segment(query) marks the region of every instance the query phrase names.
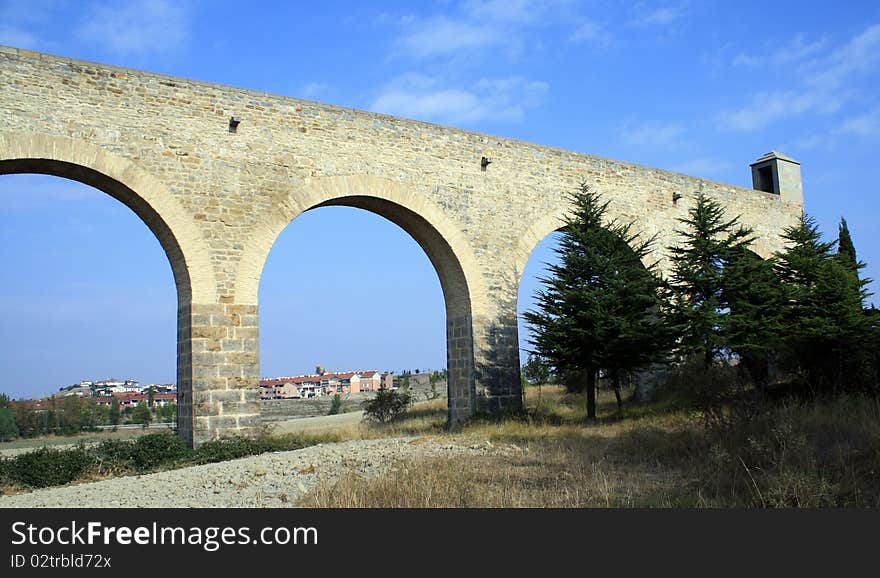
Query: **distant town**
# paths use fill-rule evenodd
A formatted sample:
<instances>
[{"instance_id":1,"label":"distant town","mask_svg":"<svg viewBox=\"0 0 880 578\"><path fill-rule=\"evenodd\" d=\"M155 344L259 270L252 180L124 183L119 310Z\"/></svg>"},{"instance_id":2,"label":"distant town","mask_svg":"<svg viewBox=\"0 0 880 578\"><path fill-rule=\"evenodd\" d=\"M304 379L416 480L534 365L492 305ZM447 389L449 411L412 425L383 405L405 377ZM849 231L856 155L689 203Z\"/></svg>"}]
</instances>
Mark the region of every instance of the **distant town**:
<instances>
[{"instance_id":1,"label":"distant town","mask_svg":"<svg viewBox=\"0 0 880 578\"><path fill-rule=\"evenodd\" d=\"M340 395L374 391L381 388L390 389L394 388L394 373L381 373L373 371L328 372L319 365L315 374L262 379L260 383L259 400L300 399L322 397L336 394Z\"/></svg>"},{"instance_id":2,"label":"distant town","mask_svg":"<svg viewBox=\"0 0 880 578\"><path fill-rule=\"evenodd\" d=\"M122 380L113 378L96 381L85 380L75 384L61 388L53 397L61 397L76 396L86 398L93 398L96 404L100 406L111 406L115 398L120 407L135 407L141 402L148 403L152 406L163 406L169 404L177 404L177 389L176 384L156 384L142 385L136 380L130 379Z\"/></svg>"},{"instance_id":3,"label":"distant town","mask_svg":"<svg viewBox=\"0 0 880 578\"><path fill-rule=\"evenodd\" d=\"M382 388L396 389L400 377L391 372L380 372L372 370L330 372L318 365L315 373L291 376L284 376L260 379L259 400L302 399L375 391ZM99 406L112 406L114 399L121 408L137 406L141 402L149 403L151 407L177 403L177 385L172 383L143 385L136 379L110 378L99 380L83 380L68 386L60 387L57 393L42 398L25 401L38 402L74 396L92 400ZM405 371L401 375L405 377L413 372Z\"/></svg>"}]
</instances>

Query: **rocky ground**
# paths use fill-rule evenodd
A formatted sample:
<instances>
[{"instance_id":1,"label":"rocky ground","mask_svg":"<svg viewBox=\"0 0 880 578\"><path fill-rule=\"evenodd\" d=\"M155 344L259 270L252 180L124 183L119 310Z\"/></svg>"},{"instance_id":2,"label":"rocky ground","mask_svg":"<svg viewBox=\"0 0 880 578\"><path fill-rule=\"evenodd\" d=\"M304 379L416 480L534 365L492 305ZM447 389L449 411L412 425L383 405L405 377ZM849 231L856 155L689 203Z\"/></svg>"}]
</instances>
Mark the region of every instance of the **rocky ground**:
<instances>
[{"instance_id":1,"label":"rocky ground","mask_svg":"<svg viewBox=\"0 0 880 578\"><path fill-rule=\"evenodd\" d=\"M347 473L370 477L379 476L389 471L398 461L424 456L477 454L494 451L491 445L432 438L389 438L374 440L360 440L318 445L294 451L271 453L235 460L137 476L131 476L0 497L0 508L25 507L87 507L110 508L167 507L202 507L219 508L242 507L292 507L301 496L323 480L334 480Z\"/></svg>"}]
</instances>

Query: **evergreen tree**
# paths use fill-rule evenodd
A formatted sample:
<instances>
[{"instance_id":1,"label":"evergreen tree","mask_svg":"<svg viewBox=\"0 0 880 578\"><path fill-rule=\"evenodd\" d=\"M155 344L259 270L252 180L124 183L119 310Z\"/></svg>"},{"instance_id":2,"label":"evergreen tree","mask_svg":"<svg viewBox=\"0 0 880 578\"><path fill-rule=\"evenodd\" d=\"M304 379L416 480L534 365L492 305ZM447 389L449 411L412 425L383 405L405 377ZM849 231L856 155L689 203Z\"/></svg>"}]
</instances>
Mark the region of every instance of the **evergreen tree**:
<instances>
[{"instance_id":1,"label":"evergreen tree","mask_svg":"<svg viewBox=\"0 0 880 578\"><path fill-rule=\"evenodd\" d=\"M626 372L648 364L662 355L664 332L660 314L659 280L653 271L645 268L640 261L649 253L652 240L639 241L629 225L605 221L607 205L583 183L580 190L572 195L573 210L566 218L557 252L561 263L548 266L550 276L540 279L544 287L536 295L537 310L524 313L525 319L532 329L534 353L546 360L558 375L564 376L569 385L574 381L577 388L586 388L588 419L596 418L596 378L600 368L609 372L619 396L620 377Z\"/></svg>"},{"instance_id":2,"label":"evergreen tree","mask_svg":"<svg viewBox=\"0 0 880 578\"><path fill-rule=\"evenodd\" d=\"M133 423L140 424L145 428L149 425L152 420L152 414L149 408L145 402L141 401L133 410L131 415Z\"/></svg>"},{"instance_id":3,"label":"evergreen tree","mask_svg":"<svg viewBox=\"0 0 880 578\"><path fill-rule=\"evenodd\" d=\"M110 410L109 415L110 425L118 425L120 421L120 407L118 399L116 396L112 396Z\"/></svg>"},{"instance_id":4,"label":"evergreen tree","mask_svg":"<svg viewBox=\"0 0 880 578\"><path fill-rule=\"evenodd\" d=\"M857 274L859 270L863 268L864 264L858 262L855 248L845 220L842 216L838 231L838 245L837 256L841 263L853 272Z\"/></svg>"},{"instance_id":5,"label":"evergreen tree","mask_svg":"<svg viewBox=\"0 0 880 578\"><path fill-rule=\"evenodd\" d=\"M686 227L680 232L681 244L671 247L672 270L671 285L673 296L671 319L679 337L678 350L682 357L699 356L705 369L709 368L725 347L725 328L727 309L724 292L725 266L729 261L742 253L753 241L752 230L739 225L738 218L726 219L721 204L700 193L693 208L689 210L688 217L678 220Z\"/></svg>"},{"instance_id":6,"label":"evergreen tree","mask_svg":"<svg viewBox=\"0 0 880 578\"><path fill-rule=\"evenodd\" d=\"M333 395L331 399L331 404L327 415L335 415L339 414L341 410L342 404L341 398L338 393Z\"/></svg>"},{"instance_id":7,"label":"evergreen tree","mask_svg":"<svg viewBox=\"0 0 880 578\"><path fill-rule=\"evenodd\" d=\"M858 381L866 380L866 367L870 354L871 319L863 311L867 280L861 280L848 259L837 258L832 252L835 242L824 242L813 218L803 214L798 223L784 231L783 237L787 242L787 248L778 254L778 271L786 289L787 304L784 311L786 360L789 369L806 379L808 387L814 392L854 387Z\"/></svg>"},{"instance_id":8,"label":"evergreen tree","mask_svg":"<svg viewBox=\"0 0 880 578\"><path fill-rule=\"evenodd\" d=\"M530 353L527 360L523 365L521 370L523 377L527 380L530 385L542 386L548 383L551 376L551 372L550 368L545 361L539 356Z\"/></svg>"},{"instance_id":9,"label":"evergreen tree","mask_svg":"<svg viewBox=\"0 0 880 578\"><path fill-rule=\"evenodd\" d=\"M9 407L0 407L0 441L10 441L19 437L20 432L16 423L15 412Z\"/></svg>"},{"instance_id":10,"label":"evergreen tree","mask_svg":"<svg viewBox=\"0 0 880 578\"><path fill-rule=\"evenodd\" d=\"M739 370L759 389L764 390L768 384L771 358L778 350L782 331L782 313L786 302L783 288L775 271L775 258L765 260L747 249L733 252L723 271L722 302L729 308L724 325L724 345L739 358Z\"/></svg>"}]
</instances>

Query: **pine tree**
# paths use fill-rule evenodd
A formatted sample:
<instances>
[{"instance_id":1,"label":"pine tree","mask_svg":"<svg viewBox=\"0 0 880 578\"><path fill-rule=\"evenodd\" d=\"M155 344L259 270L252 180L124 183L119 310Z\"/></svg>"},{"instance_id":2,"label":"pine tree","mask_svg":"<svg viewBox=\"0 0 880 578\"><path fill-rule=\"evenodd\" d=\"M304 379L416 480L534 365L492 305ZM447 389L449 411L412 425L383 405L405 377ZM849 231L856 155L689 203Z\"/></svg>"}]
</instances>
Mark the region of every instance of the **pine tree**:
<instances>
[{"instance_id":1,"label":"pine tree","mask_svg":"<svg viewBox=\"0 0 880 578\"><path fill-rule=\"evenodd\" d=\"M688 217L678 220L686 226L680 233L682 241L680 245L671 247L672 273L670 285L673 295L671 319L679 338L678 351L682 357L697 356L701 358L704 369L708 369L725 347L725 325L727 317L724 289L724 273L726 264L750 245L753 241L752 230L739 225L738 218L726 219L721 204L700 193L693 208L689 210Z\"/></svg>"},{"instance_id":2,"label":"pine tree","mask_svg":"<svg viewBox=\"0 0 880 578\"><path fill-rule=\"evenodd\" d=\"M778 254L778 271L786 289L787 304L784 310L784 327L786 358L789 369L805 378L810 389L816 392L854 387L858 381L864 380L869 356L868 346L871 333L870 318L864 314L863 305L867 294L865 287L868 281L860 279L849 258L839 258L832 253L835 243L823 241L814 219L803 214L798 223L784 231L783 237L787 242L787 248Z\"/></svg>"},{"instance_id":3,"label":"pine tree","mask_svg":"<svg viewBox=\"0 0 880 578\"><path fill-rule=\"evenodd\" d=\"M749 381L762 391L768 385L771 359L779 347L782 329L782 312L786 303L784 291L775 270L775 259L762 259L751 251L743 249L738 252L734 252L724 268L722 296L728 310L724 325L724 345L739 358L739 369L746 374Z\"/></svg>"},{"instance_id":4,"label":"pine tree","mask_svg":"<svg viewBox=\"0 0 880 578\"><path fill-rule=\"evenodd\" d=\"M549 276L541 279L544 288L536 294L537 310L526 312L524 317L532 329L534 353L545 359L554 369L556 374L566 377L570 385L573 378L587 394L587 417L592 420L596 415L596 380L599 369L606 370L612 378L619 399L620 375L650 363L661 355L665 334L660 311L659 280L652 269L646 269L641 262L649 253L652 240L640 241L629 225L604 221L608 204L582 183L580 190L572 195L573 210L567 217L556 253L560 256L560 264L549 266Z\"/></svg>"}]
</instances>

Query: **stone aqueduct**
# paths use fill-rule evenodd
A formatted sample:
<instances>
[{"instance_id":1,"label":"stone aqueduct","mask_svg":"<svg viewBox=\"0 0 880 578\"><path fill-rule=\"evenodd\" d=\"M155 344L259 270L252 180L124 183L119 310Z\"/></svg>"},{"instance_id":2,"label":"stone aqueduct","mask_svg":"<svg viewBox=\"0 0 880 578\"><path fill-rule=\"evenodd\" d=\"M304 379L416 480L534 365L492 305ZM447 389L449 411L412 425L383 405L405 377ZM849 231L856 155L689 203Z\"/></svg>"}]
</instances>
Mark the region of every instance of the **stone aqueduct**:
<instances>
[{"instance_id":1,"label":"stone aqueduct","mask_svg":"<svg viewBox=\"0 0 880 578\"><path fill-rule=\"evenodd\" d=\"M227 434L246 433L259 424L258 288L263 264L276 238L297 215L320 206L341 205L368 210L398 224L421 245L438 273L445 299L450 422L466 419L478 408L490 411L518 407L521 402L516 315L519 278L534 246L558 227L567 209L566 194L584 180L608 199L613 217L635 221L642 233L658 236L657 248L670 244L697 191L705 191L757 231L757 253L766 255L780 247L779 231L800 216L802 201L799 166L785 157L770 155L752 167L756 191L655 169L492 136L258 92L69 59L0 46L0 173L38 173L70 178L98 188L130 207L155 233L171 263L178 294L178 345L179 433L193 445ZM660 249L654 257L666 268L666 258Z\"/></svg>"}]
</instances>

